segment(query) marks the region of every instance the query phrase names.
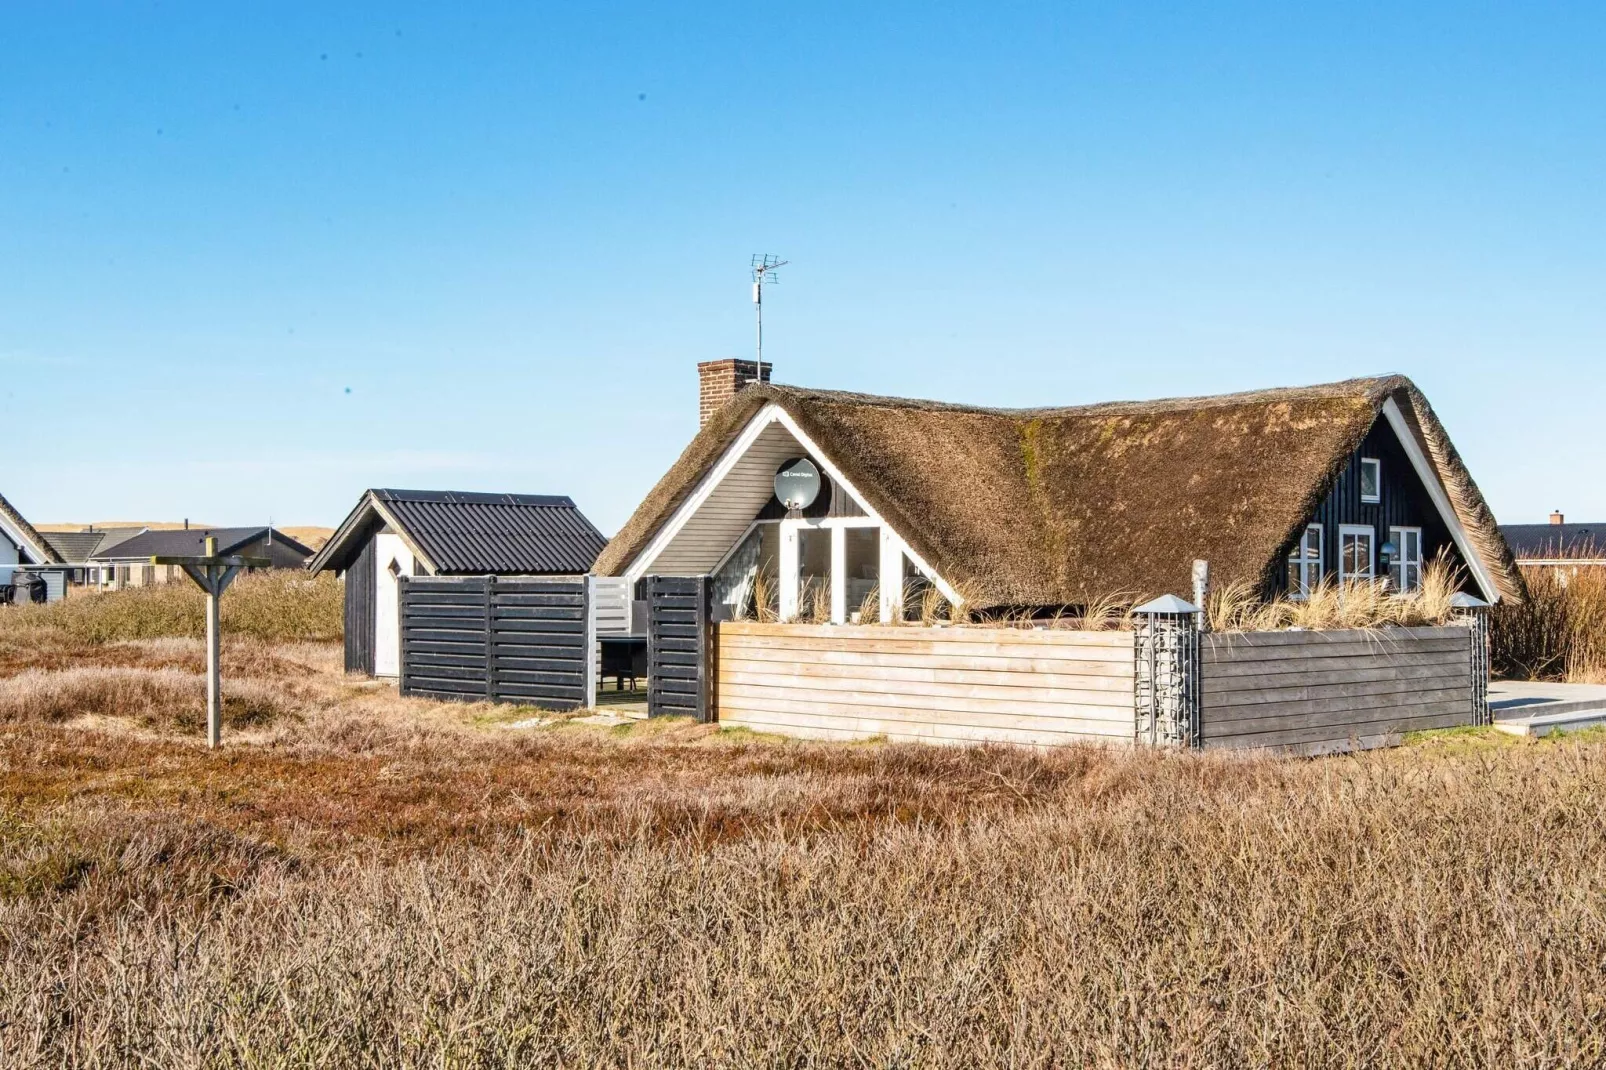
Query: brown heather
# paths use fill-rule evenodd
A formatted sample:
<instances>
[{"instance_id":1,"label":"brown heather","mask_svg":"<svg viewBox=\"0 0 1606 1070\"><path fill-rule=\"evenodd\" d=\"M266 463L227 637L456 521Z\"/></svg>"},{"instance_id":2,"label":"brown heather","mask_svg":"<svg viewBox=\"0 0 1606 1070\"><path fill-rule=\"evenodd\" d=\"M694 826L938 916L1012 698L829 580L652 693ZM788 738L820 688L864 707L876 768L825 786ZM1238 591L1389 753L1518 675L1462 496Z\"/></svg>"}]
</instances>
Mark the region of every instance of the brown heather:
<instances>
[{"instance_id":1,"label":"brown heather","mask_svg":"<svg viewBox=\"0 0 1606 1070\"><path fill-rule=\"evenodd\" d=\"M803 744L678 722L600 729L567 721L515 729L532 711L398 699L388 686L342 676L333 644L232 641L225 650L232 724L219 754L198 745L199 641L179 638L76 645L57 631L5 632L0 687L0 1064L7 1067L688 1066L1579 1066L1606 1062L1606 742L1595 736L1534 743L1452 732L1393 751L1306 761L1077 747L1055 750Z\"/></svg>"},{"instance_id":2,"label":"brown heather","mask_svg":"<svg viewBox=\"0 0 1606 1070\"><path fill-rule=\"evenodd\" d=\"M1606 567L1585 565L1574 568L1533 567L1523 570L1529 596L1521 603L1501 604L1494 612L1490 621L1494 668L1500 674L1514 678L1556 679L1579 683L1606 683Z\"/></svg>"},{"instance_id":3,"label":"brown heather","mask_svg":"<svg viewBox=\"0 0 1606 1070\"><path fill-rule=\"evenodd\" d=\"M0 613L0 643L13 636L31 641L41 632L52 632L72 641L87 643L172 637L201 637L204 633L204 595L188 579L178 582L105 593L83 593L52 605L24 607ZM301 570L285 569L242 576L231 585L220 606L225 634L279 642L340 640L342 632L342 588L333 573L310 576Z\"/></svg>"}]
</instances>

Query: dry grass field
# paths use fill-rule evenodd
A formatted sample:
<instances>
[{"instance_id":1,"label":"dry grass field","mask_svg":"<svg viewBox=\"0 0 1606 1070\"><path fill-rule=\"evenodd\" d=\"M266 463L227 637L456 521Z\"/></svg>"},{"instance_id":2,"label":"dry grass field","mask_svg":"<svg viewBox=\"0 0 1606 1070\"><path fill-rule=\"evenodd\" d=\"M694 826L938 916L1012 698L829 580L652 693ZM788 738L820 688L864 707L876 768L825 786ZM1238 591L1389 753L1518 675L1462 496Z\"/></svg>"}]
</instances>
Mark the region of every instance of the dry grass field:
<instances>
[{"instance_id":1,"label":"dry grass field","mask_svg":"<svg viewBox=\"0 0 1606 1070\"><path fill-rule=\"evenodd\" d=\"M387 686L344 677L313 605L280 614L303 624L229 642L226 750L200 746L199 642L154 636L106 607L97 623L60 614L0 614L0 1066L702 1066L1580 1066L1606 1062L1606 744L1596 737L1533 743L1455 732L1392 751L1310 761L1075 748L1055 752L791 743L687 724L516 727L531 711L401 700ZM316 588L277 595L316 603Z\"/></svg>"}]
</instances>

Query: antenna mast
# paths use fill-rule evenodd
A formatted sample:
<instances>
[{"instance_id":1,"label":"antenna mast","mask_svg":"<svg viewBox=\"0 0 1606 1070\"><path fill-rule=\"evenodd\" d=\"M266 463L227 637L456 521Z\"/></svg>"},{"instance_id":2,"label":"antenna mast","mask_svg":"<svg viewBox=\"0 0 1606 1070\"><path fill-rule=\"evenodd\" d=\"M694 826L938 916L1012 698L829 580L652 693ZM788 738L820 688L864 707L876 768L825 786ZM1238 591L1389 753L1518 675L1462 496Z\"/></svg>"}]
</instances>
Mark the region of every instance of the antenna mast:
<instances>
[{"instance_id":1,"label":"antenna mast","mask_svg":"<svg viewBox=\"0 0 1606 1070\"><path fill-rule=\"evenodd\" d=\"M755 308L756 330L756 354L758 363L762 366L762 291L765 283L779 284L777 270L788 263L768 254L755 254L751 261L753 281L753 297Z\"/></svg>"}]
</instances>

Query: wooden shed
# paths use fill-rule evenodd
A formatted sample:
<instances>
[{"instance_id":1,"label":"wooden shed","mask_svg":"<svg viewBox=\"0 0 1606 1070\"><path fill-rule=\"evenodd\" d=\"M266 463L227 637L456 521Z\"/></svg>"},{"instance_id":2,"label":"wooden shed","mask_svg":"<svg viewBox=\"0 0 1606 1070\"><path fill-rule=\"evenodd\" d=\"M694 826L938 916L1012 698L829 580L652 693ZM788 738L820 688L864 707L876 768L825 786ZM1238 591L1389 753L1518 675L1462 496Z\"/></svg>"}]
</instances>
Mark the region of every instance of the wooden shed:
<instances>
[{"instance_id":1,"label":"wooden shed","mask_svg":"<svg viewBox=\"0 0 1606 1070\"><path fill-rule=\"evenodd\" d=\"M400 671L400 628L398 581L403 576L573 576L586 574L607 541L567 496L383 489L370 489L307 567L314 572L334 570L345 576L345 666L347 671L394 678Z\"/></svg>"}]
</instances>

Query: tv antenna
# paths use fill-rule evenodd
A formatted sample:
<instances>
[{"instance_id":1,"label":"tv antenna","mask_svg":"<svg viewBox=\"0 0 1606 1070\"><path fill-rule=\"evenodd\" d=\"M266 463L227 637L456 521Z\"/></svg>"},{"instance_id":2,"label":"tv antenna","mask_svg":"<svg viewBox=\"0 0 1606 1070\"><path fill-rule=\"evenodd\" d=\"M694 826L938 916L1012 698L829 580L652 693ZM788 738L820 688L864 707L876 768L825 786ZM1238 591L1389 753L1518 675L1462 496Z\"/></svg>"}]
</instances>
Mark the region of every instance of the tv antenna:
<instances>
[{"instance_id":1,"label":"tv antenna","mask_svg":"<svg viewBox=\"0 0 1606 1070\"><path fill-rule=\"evenodd\" d=\"M766 282L778 284L779 279L776 273L780 267L786 266L788 262L767 254L754 254L751 261L756 324L756 343L757 361L762 366L762 290Z\"/></svg>"}]
</instances>

